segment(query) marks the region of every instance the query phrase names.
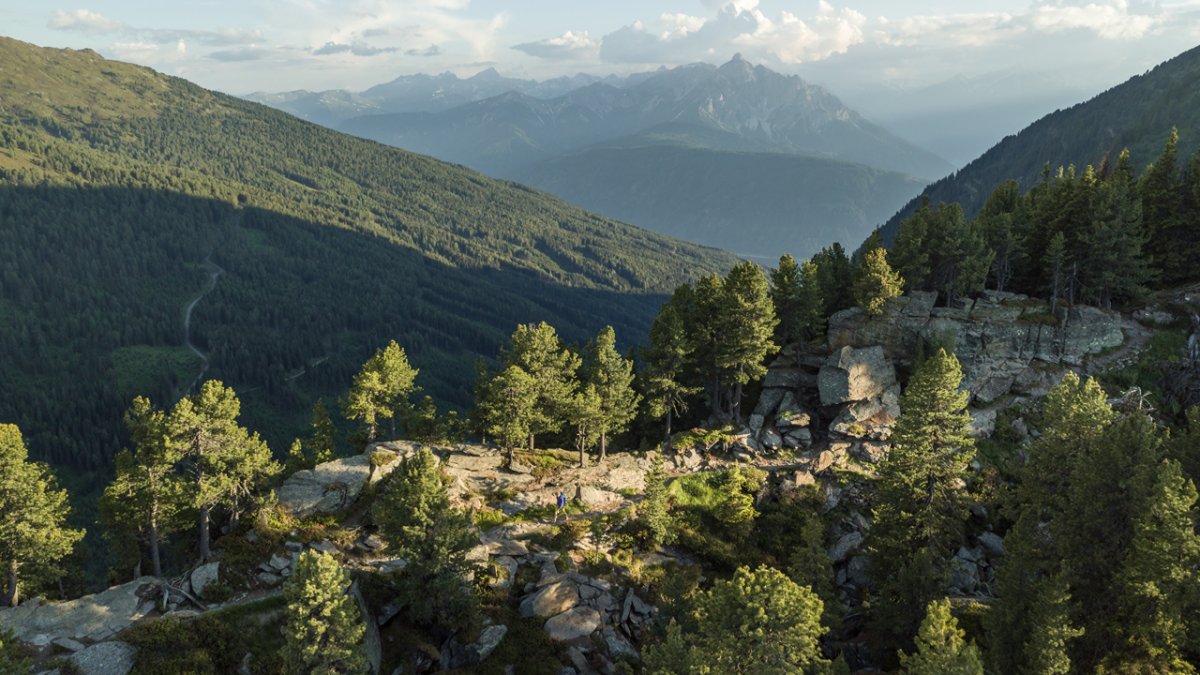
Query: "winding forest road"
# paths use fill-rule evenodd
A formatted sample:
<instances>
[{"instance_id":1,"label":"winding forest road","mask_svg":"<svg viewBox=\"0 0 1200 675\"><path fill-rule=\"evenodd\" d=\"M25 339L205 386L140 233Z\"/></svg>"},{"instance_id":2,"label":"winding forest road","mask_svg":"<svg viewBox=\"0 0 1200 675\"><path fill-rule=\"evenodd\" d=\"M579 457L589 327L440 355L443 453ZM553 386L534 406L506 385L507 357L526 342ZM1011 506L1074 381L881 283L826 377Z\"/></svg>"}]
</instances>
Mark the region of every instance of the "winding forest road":
<instances>
[{"instance_id":1,"label":"winding forest road","mask_svg":"<svg viewBox=\"0 0 1200 675\"><path fill-rule=\"evenodd\" d=\"M185 396L190 393L197 386L209 369L210 360L207 354L203 352L192 342L190 330L193 310L197 304L215 288L218 278L226 271L211 260L211 253L203 262L210 274L208 283L204 290L187 304L184 310L183 332L184 340L184 345L201 359L201 366L198 374L183 392Z\"/></svg>"}]
</instances>

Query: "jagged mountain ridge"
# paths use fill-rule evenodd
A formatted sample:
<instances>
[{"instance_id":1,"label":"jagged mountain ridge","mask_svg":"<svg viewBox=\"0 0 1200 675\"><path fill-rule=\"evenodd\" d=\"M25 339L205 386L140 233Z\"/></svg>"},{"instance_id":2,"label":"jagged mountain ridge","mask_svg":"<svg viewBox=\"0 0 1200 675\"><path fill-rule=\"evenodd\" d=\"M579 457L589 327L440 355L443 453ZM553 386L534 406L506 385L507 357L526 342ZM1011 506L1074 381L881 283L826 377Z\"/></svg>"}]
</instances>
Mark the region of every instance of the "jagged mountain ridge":
<instances>
[{"instance_id":1,"label":"jagged mountain ridge","mask_svg":"<svg viewBox=\"0 0 1200 675\"><path fill-rule=\"evenodd\" d=\"M594 143L640 132L667 123L732 133L741 141L738 150L820 155L925 178L940 176L950 169L950 164L898 138L854 112L826 90L794 76L784 76L736 57L720 67L700 63L661 71L622 86L600 81L548 100L517 90L442 112L374 115L349 120L338 126L343 131L462 163L502 176L521 165Z\"/></svg>"}]
</instances>

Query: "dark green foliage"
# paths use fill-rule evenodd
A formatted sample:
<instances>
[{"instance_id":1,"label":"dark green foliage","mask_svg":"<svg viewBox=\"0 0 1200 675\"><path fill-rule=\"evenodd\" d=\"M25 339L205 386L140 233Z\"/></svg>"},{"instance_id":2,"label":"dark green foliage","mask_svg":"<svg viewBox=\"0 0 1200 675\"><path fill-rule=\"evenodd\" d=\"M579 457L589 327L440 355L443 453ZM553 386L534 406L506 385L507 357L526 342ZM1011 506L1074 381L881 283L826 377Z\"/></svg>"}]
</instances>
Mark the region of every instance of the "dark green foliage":
<instances>
[{"instance_id":1,"label":"dark green foliage","mask_svg":"<svg viewBox=\"0 0 1200 675\"><path fill-rule=\"evenodd\" d=\"M854 287L854 293L856 304L870 315L877 316L882 314L887 301L902 294L904 279L892 269L888 263L886 249L879 247L866 252L861 265L857 271Z\"/></svg>"},{"instance_id":2,"label":"dark green foliage","mask_svg":"<svg viewBox=\"0 0 1200 675\"><path fill-rule=\"evenodd\" d=\"M969 295L982 289L993 258L979 221L968 221L958 204L941 204L935 209L924 203L915 214L901 224L897 233L892 260L893 266L905 281L909 290L935 291L948 300Z\"/></svg>"},{"instance_id":3,"label":"dark green foliage","mask_svg":"<svg viewBox=\"0 0 1200 675\"><path fill-rule=\"evenodd\" d=\"M448 634L471 626L478 618L478 601L464 579L473 569L465 554L478 540L472 529L469 515L452 507L436 457L426 448L404 459L385 482L374 506L373 518L392 551L409 562L399 577L400 591L411 619L419 623L432 626Z\"/></svg>"},{"instance_id":4,"label":"dark green foliage","mask_svg":"<svg viewBox=\"0 0 1200 675\"><path fill-rule=\"evenodd\" d=\"M929 603L926 615L919 628L916 640L917 649L913 654L901 654L901 664L907 675L983 675L984 669L976 645L965 640L965 634L958 626L957 620L952 616L949 599Z\"/></svg>"},{"instance_id":5,"label":"dark green foliage","mask_svg":"<svg viewBox=\"0 0 1200 675\"><path fill-rule=\"evenodd\" d=\"M192 313L192 341L212 358L211 374L246 392L246 418L281 450L306 431L306 410L317 397L338 394L378 343L395 337L425 369L424 387L437 401L468 405L471 363L476 354L494 354L514 323L552 317L572 340L582 341L607 322L628 337L644 333L663 294L698 272L730 266L733 258L594 217L549 197L451 166L316 127L275 111L89 53L42 49L5 39L0 44L6 102L0 116L0 248L8 253L0 275L0 348L11 357L1 367L0 418L16 421L28 430L34 456L81 469L107 468L123 442L119 415L135 394L166 402L184 391L199 370L199 360L182 346L181 308L208 285L207 257L226 271Z\"/></svg>"},{"instance_id":6,"label":"dark green foliage","mask_svg":"<svg viewBox=\"0 0 1200 675\"><path fill-rule=\"evenodd\" d=\"M835 241L831 246L824 248L812 257L810 261L816 265L818 284L820 291L819 295L824 300L823 316L827 317L838 311L848 308L854 304L851 291L853 283L853 271L850 260L841 244Z\"/></svg>"},{"instance_id":7,"label":"dark green foliage","mask_svg":"<svg viewBox=\"0 0 1200 675\"><path fill-rule=\"evenodd\" d=\"M653 549L673 542L675 538L670 511L670 495L666 483L666 477L661 452L653 457L650 471L646 474L643 498L637 508L637 521L643 532L647 546Z\"/></svg>"},{"instance_id":8,"label":"dark green foliage","mask_svg":"<svg viewBox=\"0 0 1200 675\"><path fill-rule=\"evenodd\" d=\"M829 672L832 664L821 656L818 640L825 631L820 624L822 601L810 589L797 585L780 572L766 566L753 570L742 566L729 580L718 580L710 590L699 593L692 602L693 613L686 625L670 624L664 641L647 649L645 654L646 670L651 673L710 672L746 674Z\"/></svg>"},{"instance_id":9,"label":"dark green foliage","mask_svg":"<svg viewBox=\"0 0 1200 675\"><path fill-rule=\"evenodd\" d=\"M688 410L689 399L702 391L700 386L690 386L685 381L692 361L693 349L684 320L684 314L687 310L686 299L690 294L690 287L685 286L678 290L662 308L650 328L649 341L643 352L644 369L639 375L644 398L649 416L654 419L665 418L664 438L670 438L674 419Z\"/></svg>"},{"instance_id":10,"label":"dark green foliage","mask_svg":"<svg viewBox=\"0 0 1200 675\"><path fill-rule=\"evenodd\" d=\"M362 613L351 591L351 581L336 559L327 553L311 551L303 552L296 563L294 572L283 589L287 607L284 631L285 643L283 654L289 672L319 675L359 674L371 672L360 647L365 630Z\"/></svg>"},{"instance_id":11,"label":"dark green foliage","mask_svg":"<svg viewBox=\"0 0 1200 675\"><path fill-rule=\"evenodd\" d=\"M0 628L0 672L13 673L24 673L30 670L32 663L28 656L9 630Z\"/></svg>"}]
</instances>

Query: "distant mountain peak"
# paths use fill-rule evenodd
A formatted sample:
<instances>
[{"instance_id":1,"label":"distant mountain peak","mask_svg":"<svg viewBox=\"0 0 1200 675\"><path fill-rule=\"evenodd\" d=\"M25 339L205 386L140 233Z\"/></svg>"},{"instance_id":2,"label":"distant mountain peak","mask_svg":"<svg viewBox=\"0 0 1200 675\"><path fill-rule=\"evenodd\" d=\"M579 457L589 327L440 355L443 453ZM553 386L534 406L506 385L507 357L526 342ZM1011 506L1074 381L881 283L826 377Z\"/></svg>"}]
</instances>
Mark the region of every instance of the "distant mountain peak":
<instances>
[{"instance_id":1,"label":"distant mountain peak","mask_svg":"<svg viewBox=\"0 0 1200 675\"><path fill-rule=\"evenodd\" d=\"M497 71L495 67L490 67L479 72L468 79L477 81L482 80L491 80L506 79Z\"/></svg>"}]
</instances>

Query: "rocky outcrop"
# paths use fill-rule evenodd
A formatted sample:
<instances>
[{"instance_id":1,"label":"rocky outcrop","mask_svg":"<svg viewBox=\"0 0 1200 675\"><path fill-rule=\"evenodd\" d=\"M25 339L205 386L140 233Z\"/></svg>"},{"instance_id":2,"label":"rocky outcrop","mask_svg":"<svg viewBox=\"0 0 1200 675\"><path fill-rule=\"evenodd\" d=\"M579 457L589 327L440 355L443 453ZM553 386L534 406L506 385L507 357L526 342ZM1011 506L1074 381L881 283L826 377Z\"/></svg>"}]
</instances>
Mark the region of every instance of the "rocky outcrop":
<instances>
[{"instance_id":1,"label":"rocky outcrop","mask_svg":"<svg viewBox=\"0 0 1200 675\"><path fill-rule=\"evenodd\" d=\"M1022 375L1031 370L1051 366L1081 366L1089 356L1120 346L1124 340L1120 315L1084 305L1061 310L1052 316L1046 303L1023 295L986 291L977 300L961 299L951 307L934 307L937 294L917 292L892 300L882 316L872 317L856 307L839 312L829 318L828 341L831 349L880 347L894 363L908 364L921 345L952 345L964 368L965 385L980 402L991 402L1013 390L1042 385L1037 377L1022 381Z\"/></svg>"},{"instance_id":2,"label":"rocky outcrop","mask_svg":"<svg viewBox=\"0 0 1200 675\"><path fill-rule=\"evenodd\" d=\"M90 646L71 655L68 661L80 675L125 675L131 671L135 663L136 649L127 643L118 641L109 641Z\"/></svg>"},{"instance_id":3,"label":"rocky outcrop","mask_svg":"<svg viewBox=\"0 0 1200 675\"><path fill-rule=\"evenodd\" d=\"M18 639L38 647L48 645L56 639L63 638L86 642L98 642L109 639L155 609L155 600L161 585L160 579L152 577L142 577L134 581L70 601L44 604L35 599L27 602L18 607L0 610L0 628L10 629Z\"/></svg>"},{"instance_id":4,"label":"rocky outcrop","mask_svg":"<svg viewBox=\"0 0 1200 675\"><path fill-rule=\"evenodd\" d=\"M220 563L217 561L201 565L192 570L189 576L189 580L192 593L198 597L202 597L206 588L213 583L219 581L219 573Z\"/></svg>"},{"instance_id":5,"label":"rocky outcrop","mask_svg":"<svg viewBox=\"0 0 1200 675\"><path fill-rule=\"evenodd\" d=\"M334 460L317 465L314 469L299 471L288 478L277 492L280 507L299 518L320 514L335 513L348 507L355 502L366 484L380 480L393 470L401 459L416 452L421 446L415 443L397 441L370 445L362 454Z\"/></svg>"}]
</instances>

